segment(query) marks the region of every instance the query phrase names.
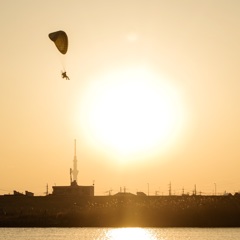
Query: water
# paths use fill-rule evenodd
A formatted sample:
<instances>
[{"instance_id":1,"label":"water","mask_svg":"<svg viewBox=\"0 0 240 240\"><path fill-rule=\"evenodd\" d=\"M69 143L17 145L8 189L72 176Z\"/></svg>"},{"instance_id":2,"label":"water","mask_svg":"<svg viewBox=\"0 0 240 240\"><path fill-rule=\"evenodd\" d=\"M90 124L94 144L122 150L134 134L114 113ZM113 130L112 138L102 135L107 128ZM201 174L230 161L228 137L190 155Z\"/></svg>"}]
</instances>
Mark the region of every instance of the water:
<instances>
[{"instance_id":1,"label":"water","mask_svg":"<svg viewBox=\"0 0 240 240\"><path fill-rule=\"evenodd\" d=\"M20 240L85 240L158 240L156 239L163 240L227 240L225 239L234 240L240 240L240 228L0 228L0 240L11 240L15 239Z\"/></svg>"}]
</instances>

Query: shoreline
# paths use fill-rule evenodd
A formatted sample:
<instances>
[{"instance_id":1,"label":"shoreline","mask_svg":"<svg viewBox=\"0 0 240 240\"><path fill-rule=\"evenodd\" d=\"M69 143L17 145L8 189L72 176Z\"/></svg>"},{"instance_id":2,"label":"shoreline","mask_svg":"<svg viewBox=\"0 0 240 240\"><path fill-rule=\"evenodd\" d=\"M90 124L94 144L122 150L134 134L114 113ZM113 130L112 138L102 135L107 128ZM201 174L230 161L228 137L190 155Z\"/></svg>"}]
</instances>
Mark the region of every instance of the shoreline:
<instances>
[{"instance_id":1,"label":"shoreline","mask_svg":"<svg viewBox=\"0 0 240 240\"><path fill-rule=\"evenodd\" d=\"M231 227L240 227L240 196L161 196L98 196L89 197L69 196L56 196L51 195L39 197L17 196L0 196L0 227L198 227L202 228Z\"/></svg>"}]
</instances>

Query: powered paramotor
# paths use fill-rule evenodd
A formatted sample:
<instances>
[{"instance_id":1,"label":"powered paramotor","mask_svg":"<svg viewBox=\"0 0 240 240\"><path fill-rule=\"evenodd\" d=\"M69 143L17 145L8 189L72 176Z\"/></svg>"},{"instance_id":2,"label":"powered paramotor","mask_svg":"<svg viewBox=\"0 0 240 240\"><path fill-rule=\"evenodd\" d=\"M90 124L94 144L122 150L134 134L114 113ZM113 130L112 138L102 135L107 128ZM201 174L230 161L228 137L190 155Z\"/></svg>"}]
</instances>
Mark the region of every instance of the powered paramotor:
<instances>
[{"instance_id":1,"label":"powered paramotor","mask_svg":"<svg viewBox=\"0 0 240 240\"><path fill-rule=\"evenodd\" d=\"M64 55L67 53L68 49L68 37L66 33L64 31L60 30L60 31L53 32L48 35L50 39L51 40L52 40L60 53ZM69 78L66 73L65 69L64 67L64 71L62 73L62 78L68 80L69 80Z\"/></svg>"}]
</instances>

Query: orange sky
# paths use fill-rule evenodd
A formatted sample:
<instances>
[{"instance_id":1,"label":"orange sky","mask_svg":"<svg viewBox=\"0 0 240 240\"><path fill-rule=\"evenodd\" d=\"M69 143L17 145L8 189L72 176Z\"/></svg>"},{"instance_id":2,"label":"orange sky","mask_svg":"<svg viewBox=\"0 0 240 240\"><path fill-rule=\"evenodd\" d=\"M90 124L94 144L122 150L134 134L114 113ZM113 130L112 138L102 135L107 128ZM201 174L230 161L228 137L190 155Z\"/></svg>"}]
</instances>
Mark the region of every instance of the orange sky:
<instances>
[{"instance_id":1,"label":"orange sky","mask_svg":"<svg viewBox=\"0 0 240 240\"><path fill-rule=\"evenodd\" d=\"M73 1L53 0L48 3L36 0L8 1L3 0L1 6L0 24L1 34L1 59L0 104L1 110L0 133L0 194L12 193L13 189L21 192L32 191L37 195L43 195L48 183L50 191L53 185L69 185L69 168L73 165L74 139L77 139L77 153L79 173L78 180L79 185L90 185L95 181L95 195L104 195L111 188L114 194L124 187L130 192L143 191L147 193L148 185L151 196L157 192L168 195L168 185L171 180L173 193L182 194L182 188L191 193L196 183L197 191L212 194L217 186L217 193L240 191L239 167L240 119L240 74L238 65L240 61L240 2L236 0L198 0L194 1L130 0L115 1L107 0ZM48 37L49 32L65 30L69 38L69 52L62 57ZM71 80L67 82L60 77L64 66Z\"/></svg>"}]
</instances>

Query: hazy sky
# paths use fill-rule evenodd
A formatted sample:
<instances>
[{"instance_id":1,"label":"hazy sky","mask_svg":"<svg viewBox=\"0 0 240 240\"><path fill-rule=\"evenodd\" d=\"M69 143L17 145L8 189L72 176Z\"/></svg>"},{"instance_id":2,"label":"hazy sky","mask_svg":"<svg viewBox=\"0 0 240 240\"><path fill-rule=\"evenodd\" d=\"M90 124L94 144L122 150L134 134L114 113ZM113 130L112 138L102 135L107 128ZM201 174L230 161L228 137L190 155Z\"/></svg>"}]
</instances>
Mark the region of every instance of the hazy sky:
<instances>
[{"instance_id":1,"label":"hazy sky","mask_svg":"<svg viewBox=\"0 0 240 240\"><path fill-rule=\"evenodd\" d=\"M167 194L170 180L174 194L181 194L182 188L191 193L196 183L197 191L212 194L216 189L218 193L240 191L240 125L240 0L104 0L53 0L49 1L29 0L0 0L1 11L0 18L1 73L0 90L0 194L10 193L14 190L22 192L26 190L31 191L38 195L43 195L48 183L50 192L53 185L69 185L69 168L73 166L74 148L74 139L77 139L78 185L91 185L95 180L95 195L104 195L110 188L115 193L125 186L128 192L149 191L152 196L157 190L162 194ZM50 40L48 33L63 29L69 36L69 48L66 55L61 55ZM71 80L67 82L61 78L61 71L65 68Z\"/></svg>"}]
</instances>

